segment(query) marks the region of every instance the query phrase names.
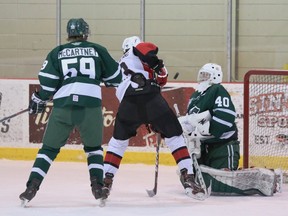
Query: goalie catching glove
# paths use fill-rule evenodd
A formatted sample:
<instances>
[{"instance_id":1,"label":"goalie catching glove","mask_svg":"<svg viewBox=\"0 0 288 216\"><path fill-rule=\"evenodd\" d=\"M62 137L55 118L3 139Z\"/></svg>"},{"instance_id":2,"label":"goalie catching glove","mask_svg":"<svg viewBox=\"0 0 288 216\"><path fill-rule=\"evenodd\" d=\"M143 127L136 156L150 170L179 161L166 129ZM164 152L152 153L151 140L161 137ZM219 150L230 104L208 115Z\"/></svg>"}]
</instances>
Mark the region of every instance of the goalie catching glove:
<instances>
[{"instance_id":1,"label":"goalie catching glove","mask_svg":"<svg viewBox=\"0 0 288 216\"><path fill-rule=\"evenodd\" d=\"M38 94L38 92L34 92L31 97L31 99L29 103L29 114L35 114L42 113L44 110L46 106L47 101L43 101Z\"/></svg>"},{"instance_id":2,"label":"goalie catching glove","mask_svg":"<svg viewBox=\"0 0 288 216\"><path fill-rule=\"evenodd\" d=\"M190 154L195 154L197 159L201 157L201 147L200 149L201 143L200 139L205 139L210 138L212 137L210 133L209 132L210 122L211 116L209 111L207 109L207 111L197 114L196 113L184 116L179 117L178 120L180 123L182 127L183 131L184 139Z\"/></svg>"},{"instance_id":3,"label":"goalie catching glove","mask_svg":"<svg viewBox=\"0 0 288 216\"><path fill-rule=\"evenodd\" d=\"M209 132L210 123L211 115L209 111L208 110L197 114L195 113L188 115L184 116L180 116L178 119L182 127L184 133L189 134L195 138L195 139L198 138L198 139L202 138L206 136L210 136L211 135Z\"/></svg>"},{"instance_id":4,"label":"goalie catching glove","mask_svg":"<svg viewBox=\"0 0 288 216\"><path fill-rule=\"evenodd\" d=\"M182 116L178 117L178 120L182 127L183 132L186 134L190 134L195 130L195 126L192 126L188 120L188 115L184 116Z\"/></svg>"}]
</instances>

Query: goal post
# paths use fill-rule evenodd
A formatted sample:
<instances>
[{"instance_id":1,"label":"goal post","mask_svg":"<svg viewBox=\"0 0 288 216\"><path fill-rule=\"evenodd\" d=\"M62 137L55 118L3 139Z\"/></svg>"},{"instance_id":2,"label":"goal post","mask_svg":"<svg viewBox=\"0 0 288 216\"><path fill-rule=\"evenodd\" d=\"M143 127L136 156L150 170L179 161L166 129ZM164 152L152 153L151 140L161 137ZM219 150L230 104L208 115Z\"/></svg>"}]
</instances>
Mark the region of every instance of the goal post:
<instances>
[{"instance_id":1,"label":"goal post","mask_svg":"<svg viewBox=\"0 0 288 216\"><path fill-rule=\"evenodd\" d=\"M287 176L288 170L288 70L272 70L260 69L258 70L251 70L246 73L244 77L244 94L243 143L243 164L244 168L253 167L264 167L272 169L281 168Z\"/></svg>"}]
</instances>

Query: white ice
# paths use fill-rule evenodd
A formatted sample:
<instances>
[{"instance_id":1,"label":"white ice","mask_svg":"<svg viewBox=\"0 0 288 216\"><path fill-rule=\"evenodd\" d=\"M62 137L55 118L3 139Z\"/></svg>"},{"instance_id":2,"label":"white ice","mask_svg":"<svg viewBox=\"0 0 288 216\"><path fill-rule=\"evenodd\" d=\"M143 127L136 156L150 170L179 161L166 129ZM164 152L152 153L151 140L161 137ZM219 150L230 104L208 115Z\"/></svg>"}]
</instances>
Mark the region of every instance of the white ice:
<instances>
[{"instance_id":1,"label":"white ice","mask_svg":"<svg viewBox=\"0 0 288 216\"><path fill-rule=\"evenodd\" d=\"M134 165L122 164L115 178L114 182L113 189L105 207L99 207L90 190L89 180L87 167L85 163L78 162L54 162L52 165L35 198L28 203L28 207L24 208L20 206L19 194L25 190L25 185L34 161L20 161L0 160L0 216L95 216L184 216L221 216L225 215L242 216L253 216L257 215L266 216L288 216L288 184L284 185L283 192L275 194L273 197L263 197L259 196L245 197L219 197L211 196L204 201L198 201L186 196L177 176L175 166L159 166L159 176L158 191L155 197L148 197L146 189L152 190L154 183L154 165L132 164Z\"/></svg>"}]
</instances>

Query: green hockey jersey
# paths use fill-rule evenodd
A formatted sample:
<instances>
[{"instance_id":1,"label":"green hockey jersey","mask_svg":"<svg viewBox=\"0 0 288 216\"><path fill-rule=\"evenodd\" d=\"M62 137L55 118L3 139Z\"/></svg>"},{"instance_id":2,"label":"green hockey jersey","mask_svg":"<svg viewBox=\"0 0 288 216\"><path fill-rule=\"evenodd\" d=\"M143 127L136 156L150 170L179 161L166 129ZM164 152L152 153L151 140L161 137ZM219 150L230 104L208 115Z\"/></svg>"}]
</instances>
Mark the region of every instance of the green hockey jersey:
<instances>
[{"instance_id":1,"label":"green hockey jersey","mask_svg":"<svg viewBox=\"0 0 288 216\"><path fill-rule=\"evenodd\" d=\"M55 47L48 55L38 75L41 87L39 94L42 100L46 100L50 97L53 96L54 107L61 107L75 105L90 107L94 107L101 106L102 96L100 83L102 82L107 86L118 86L122 79L122 75L118 63L111 57L106 48L100 45L86 41L77 41Z\"/></svg>"},{"instance_id":2,"label":"green hockey jersey","mask_svg":"<svg viewBox=\"0 0 288 216\"><path fill-rule=\"evenodd\" d=\"M211 116L209 132L215 137L201 142L206 144L219 143L223 143L224 140L230 140L238 138L238 134L237 127L235 123L236 114L234 105L229 94L225 88L220 84L214 84L205 91L201 93L197 91L194 92L189 100L187 112L189 114L196 113L200 113L209 110Z\"/></svg>"}]
</instances>

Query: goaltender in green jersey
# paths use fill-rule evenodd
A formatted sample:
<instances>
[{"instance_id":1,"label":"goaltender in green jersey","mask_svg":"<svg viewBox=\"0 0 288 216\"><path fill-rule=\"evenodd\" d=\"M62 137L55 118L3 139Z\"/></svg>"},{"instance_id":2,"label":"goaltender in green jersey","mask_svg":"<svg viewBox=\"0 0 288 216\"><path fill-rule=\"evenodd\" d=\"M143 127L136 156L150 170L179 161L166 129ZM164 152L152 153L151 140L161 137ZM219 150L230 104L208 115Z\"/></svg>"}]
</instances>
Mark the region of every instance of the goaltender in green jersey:
<instances>
[{"instance_id":1,"label":"goaltender in green jersey","mask_svg":"<svg viewBox=\"0 0 288 216\"><path fill-rule=\"evenodd\" d=\"M101 88L100 83L104 83L108 87L118 86L122 79L119 64L111 57L106 48L98 44L87 41L88 36L90 31L89 26L82 18L77 19L70 19L67 24L68 43L58 46L51 51L47 56L38 75L41 87L39 91L33 93L29 105L29 113L32 114L42 113L46 104L52 97L53 101L53 108L47 124L43 139L43 145L38 152L26 185L26 190L19 196L24 206L33 199L50 167L60 150L66 143L71 131L76 127L79 131L86 155L92 192L95 198L101 200L102 196L103 176L103 151L102 146L103 120L101 103L102 99Z\"/></svg>"},{"instance_id":2,"label":"goaltender in green jersey","mask_svg":"<svg viewBox=\"0 0 288 216\"><path fill-rule=\"evenodd\" d=\"M206 186L210 188L212 194L223 195L250 195L257 194L265 196L271 196L277 191L281 190L282 179L281 170L271 171L273 170L262 168L255 168L238 170L240 155L237 126L235 122L236 116L235 108L230 96L226 89L221 85L223 73L220 65L212 63L207 63L199 70L197 79L198 83L196 90L192 95L189 101L187 111L187 115L178 118L182 126L186 139L186 143L191 154L195 154L203 176Z\"/></svg>"}]
</instances>

